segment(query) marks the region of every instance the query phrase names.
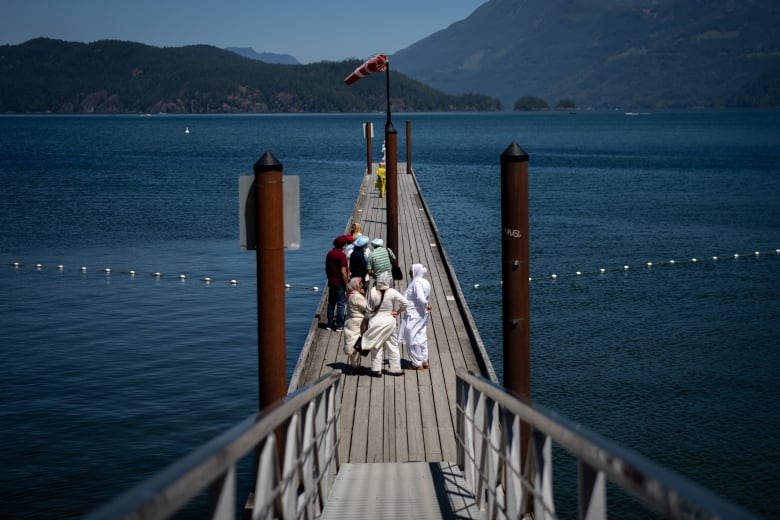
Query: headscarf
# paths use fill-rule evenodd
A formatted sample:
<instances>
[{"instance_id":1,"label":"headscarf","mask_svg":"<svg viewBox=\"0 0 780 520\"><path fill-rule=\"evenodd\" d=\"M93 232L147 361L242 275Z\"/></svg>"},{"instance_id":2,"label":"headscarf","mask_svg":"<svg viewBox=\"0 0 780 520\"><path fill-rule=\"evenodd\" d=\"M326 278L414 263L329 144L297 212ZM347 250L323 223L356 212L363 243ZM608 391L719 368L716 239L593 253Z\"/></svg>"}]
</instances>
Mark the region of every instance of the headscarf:
<instances>
[{"instance_id":1,"label":"headscarf","mask_svg":"<svg viewBox=\"0 0 780 520\"><path fill-rule=\"evenodd\" d=\"M414 282L419 278L423 279L427 276L428 270L421 264L417 263L412 265L411 269L413 280Z\"/></svg>"},{"instance_id":2,"label":"headscarf","mask_svg":"<svg viewBox=\"0 0 780 520\"><path fill-rule=\"evenodd\" d=\"M359 277L352 277L348 282L346 288L348 293L354 292L359 290L362 286L362 279Z\"/></svg>"},{"instance_id":3,"label":"headscarf","mask_svg":"<svg viewBox=\"0 0 780 520\"><path fill-rule=\"evenodd\" d=\"M411 301L414 301L415 306L419 305L422 302L418 299L421 295L424 299L423 301L427 301L430 295L431 289L431 284L426 278L428 270L420 263L412 265L411 270L413 279L409 284L405 293L405 297ZM425 308L418 308L417 311L421 314L425 313ZM418 298L412 297L417 294Z\"/></svg>"},{"instance_id":4,"label":"headscarf","mask_svg":"<svg viewBox=\"0 0 780 520\"><path fill-rule=\"evenodd\" d=\"M388 272L383 272L378 275L376 282L376 288L380 290L385 290L391 287L392 282L392 278Z\"/></svg>"},{"instance_id":5,"label":"headscarf","mask_svg":"<svg viewBox=\"0 0 780 520\"><path fill-rule=\"evenodd\" d=\"M362 289L362 279L359 277L352 277L348 282L346 287L347 295L347 299L349 299L353 293L358 292L361 287Z\"/></svg>"}]
</instances>

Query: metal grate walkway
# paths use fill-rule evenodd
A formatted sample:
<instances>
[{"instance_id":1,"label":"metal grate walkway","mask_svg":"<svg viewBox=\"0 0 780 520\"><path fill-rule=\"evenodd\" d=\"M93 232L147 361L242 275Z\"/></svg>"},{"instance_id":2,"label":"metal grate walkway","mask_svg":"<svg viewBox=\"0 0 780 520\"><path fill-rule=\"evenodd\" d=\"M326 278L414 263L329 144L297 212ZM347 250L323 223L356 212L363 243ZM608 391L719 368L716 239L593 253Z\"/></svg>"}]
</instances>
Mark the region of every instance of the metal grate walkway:
<instances>
[{"instance_id":1,"label":"metal grate walkway","mask_svg":"<svg viewBox=\"0 0 780 520\"><path fill-rule=\"evenodd\" d=\"M408 462L400 463L345 464L341 466L322 515L321 520L348 520L355 519L366 520L401 519L405 520L448 519L481 519L485 517L476 505L473 497L467 489L460 469L453 463Z\"/></svg>"}]
</instances>

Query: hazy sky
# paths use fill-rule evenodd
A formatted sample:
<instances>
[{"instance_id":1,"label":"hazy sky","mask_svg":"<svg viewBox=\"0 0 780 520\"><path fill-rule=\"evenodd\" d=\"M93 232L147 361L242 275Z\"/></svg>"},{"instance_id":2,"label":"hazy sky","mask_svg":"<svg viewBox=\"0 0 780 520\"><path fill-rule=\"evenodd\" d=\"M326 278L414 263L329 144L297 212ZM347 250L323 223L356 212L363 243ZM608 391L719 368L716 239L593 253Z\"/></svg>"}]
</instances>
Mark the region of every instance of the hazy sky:
<instances>
[{"instance_id":1,"label":"hazy sky","mask_svg":"<svg viewBox=\"0 0 780 520\"><path fill-rule=\"evenodd\" d=\"M389 1L361 0L221 0L0 0L0 44L18 44L37 37L47 37L69 41L88 42L104 39L126 40L157 46L174 47L193 44L207 44L219 47L253 47L256 51L290 54L303 63L326 60L337 61L349 58L367 58L378 53L391 54L470 15L484 0L395 0Z\"/></svg>"}]
</instances>

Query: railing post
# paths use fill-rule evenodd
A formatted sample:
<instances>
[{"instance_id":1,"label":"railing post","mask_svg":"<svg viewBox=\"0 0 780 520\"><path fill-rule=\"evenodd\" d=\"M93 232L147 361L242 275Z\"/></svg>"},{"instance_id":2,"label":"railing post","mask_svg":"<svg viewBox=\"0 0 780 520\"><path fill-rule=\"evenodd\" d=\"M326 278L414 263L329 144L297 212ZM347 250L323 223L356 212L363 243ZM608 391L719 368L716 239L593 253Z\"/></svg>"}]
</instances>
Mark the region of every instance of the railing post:
<instances>
[{"instance_id":1,"label":"railing post","mask_svg":"<svg viewBox=\"0 0 780 520\"><path fill-rule=\"evenodd\" d=\"M371 121L367 121L365 124L364 131L366 143L366 156L367 160L366 175L370 175L373 173L372 152L372 143L373 127Z\"/></svg>"},{"instance_id":2,"label":"railing post","mask_svg":"<svg viewBox=\"0 0 780 520\"><path fill-rule=\"evenodd\" d=\"M400 253L398 249L398 195L397 132L392 123L388 120L385 128L386 154L386 180L387 184L386 195L387 244L387 245L398 257Z\"/></svg>"},{"instance_id":3,"label":"railing post","mask_svg":"<svg viewBox=\"0 0 780 520\"><path fill-rule=\"evenodd\" d=\"M528 182L528 154L514 141L501 155L501 189L502 275L503 353L504 385L507 391L518 397L530 399L530 296ZM528 427L524 422L521 426L521 453L526 453L529 433Z\"/></svg>"},{"instance_id":4,"label":"railing post","mask_svg":"<svg viewBox=\"0 0 780 520\"><path fill-rule=\"evenodd\" d=\"M406 169L408 174L412 174L412 130L411 121L407 120L406 123Z\"/></svg>"},{"instance_id":5,"label":"railing post","mask_svg":"<svg viewBox=\"0 0 780 520\"><path fill-rule=\"evenodd\" d=\"M266 152L254 165L257 212L257 238L256 242L258 347L259 409L263 410L286 395L285 315L284 263L283 192L282 165L271 152Z\"/></svg>"}]
</instances>

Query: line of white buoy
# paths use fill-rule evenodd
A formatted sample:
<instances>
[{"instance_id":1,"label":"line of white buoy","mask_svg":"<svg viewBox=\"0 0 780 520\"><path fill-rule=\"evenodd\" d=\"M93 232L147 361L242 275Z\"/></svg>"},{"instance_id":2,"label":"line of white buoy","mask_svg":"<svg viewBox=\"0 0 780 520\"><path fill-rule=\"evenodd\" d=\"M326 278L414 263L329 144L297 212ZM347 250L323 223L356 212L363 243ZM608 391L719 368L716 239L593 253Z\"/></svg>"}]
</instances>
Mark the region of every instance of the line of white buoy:
<instances>
[{"instance_id":1,"label":"line of white buoy","mask_svg":"<svg viewBox=\"0 0 780 520\"><path fill-rule=\"evenodd\" d=\"M30 264L14 261L9 264L15 269L22 269L30 267L39 271L43 271L49 267L41 263ZM320 292L319 286L301 286L288 283L284 283L284 287L288 290L302 290L314 292ZM204 276L199 279L204 283L209 284L215 283L219 280L209 276ZM132 270L121 272L134 279L142 275L138 271ZM106 267L99 271L108 276L116 272L111 268ZM160 279L164 277L163 273L159 272L153 272L148 274L155 279ZM176 275L177 279L183 282L188 280L189 276L184 273ZM231 279L223 282L231 286L238 286L239 282L235 279ZM79 266L78 271L82 273L90 272L88 266ZM62 272L66 271L66 267L62 264L55 265L57 271Z\"/></svg>"},{"instance_id":2,"label":"line of white buoy","mask_svg":"<svg viewBox=\"0 0 780 520\"><path fill-rule=\"evenodd\" d=\"M659 263L649 262L642 264L607 268L603 267L592 271L578 271L560 274L556 273L538 277L529 277L529 282L544 280L556 280L569 277L581 277L591 275L603 275L609 272L620 271L624 272L639 268L651 269L655 267L669 266L683 264L695 264L710 261L715 262L724 260L724 257L714 256L707 257L693 257L689 259L681 260L672 259L668 261ZM750 254L733 254L730 258L736 260L746 257L756 258L771 254L780 255L780 248L766 253L755 251ZM301 286L289 283L284 283L285 290L301 290L313 292L320 292L320 286ZM501 281L494 283L474 283L472 288L477 289L502 285ZM204 276L199 279L206 284L217 283L216 278ZM29 265L16 261L9 264L15 269L23 269ZM47 268L43 263L30 264L36 270L43 270ZM222 282L232 286L238 286L239 282L235 278ZM123 272L132 278L141 275L136 270ZM188 281L188 275L182 273L176 277L182 282ZM162 272L154 272L150 275L156 279L164 278ZM101 271L108 277L114 272L111 268L105 268ZM59 264L55 266L58 272L62 272L66 270L64 265ZM82 265L78 270L83 273L88 272L88 267Z\"/></svg>"},{"instance_id":3,"label":"line of white buoy","mask_svg":"<svg viewBox=\"0 0 780 520\"><path fill-rule=\"evenodd\" d=\"M666 262L662 262L658 263L650 262L633 266L629 265L625 265L618 267L607 268L603 267L593 271L576 271L573 273L566 273L562 274L554 273L545 276L535 277L529 277L529 282L544 280L557 280L561 278L572 277L580 277L590 275L603 275L615 271L620 271L624 272L639 268L651 269L657 267L685 264L695 264L708 261L716 262L724 260L724 257L714 256L708 257L694 257L684 260L678 260L672 259ZM750 254L740 254L736 253L729 257L735 260L745 257L750 257L757 258L763 255L780 255L780 248L763 254L761 251L755 251ZM473 284L473 289L502 285L502 281L485 284L477 283Z\"/></svg>"}]
</instances>

